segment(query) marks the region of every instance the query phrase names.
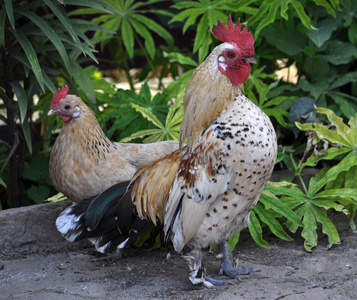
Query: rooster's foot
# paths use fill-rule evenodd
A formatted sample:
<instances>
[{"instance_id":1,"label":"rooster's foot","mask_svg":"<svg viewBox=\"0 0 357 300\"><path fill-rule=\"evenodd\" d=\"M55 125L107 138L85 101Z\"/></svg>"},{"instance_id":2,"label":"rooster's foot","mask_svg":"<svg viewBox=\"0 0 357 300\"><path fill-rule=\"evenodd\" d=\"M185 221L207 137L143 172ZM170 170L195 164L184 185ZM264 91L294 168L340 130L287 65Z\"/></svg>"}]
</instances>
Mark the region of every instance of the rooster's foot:
<instances>
[{"instance_id":1,"label":"rooster's foot","mask_svg":"<svg viewBox=\"0 0 357 300\"><path fill-rule=\"evenodd\" d=\"M231 259L231 254L226 241L225 240L220 243L220 249L222 253L223 257L220 270L218 275L222 275L224 274L232 278L236 278L238 277L236 276L249 274L250 272L254 272L258 271L257 269L253 268L235 268L232 266Z\"/></svg>"}]
</instances>

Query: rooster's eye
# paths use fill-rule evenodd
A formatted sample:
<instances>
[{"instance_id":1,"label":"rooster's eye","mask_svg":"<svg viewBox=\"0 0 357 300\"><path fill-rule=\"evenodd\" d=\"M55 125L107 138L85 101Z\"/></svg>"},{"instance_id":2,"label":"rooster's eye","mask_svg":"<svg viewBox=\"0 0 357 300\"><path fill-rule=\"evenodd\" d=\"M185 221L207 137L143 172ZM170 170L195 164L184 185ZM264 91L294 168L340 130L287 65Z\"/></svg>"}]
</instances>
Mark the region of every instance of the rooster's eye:
<instances>
[{"instance_id":1,"label":"rooster's eye","mask_svg":"<svg viewBox=\"0 0 357 300\"><path fill-rule=\"evenodd\" d=\"M70 109L70 105L65 105L65 107L63 107L67 110Z\"/></svg>"},{"instance_id":2,"label":"rooster's eye","mask_svg":"<svg viewBox=\"0 0 357 300\"><path fill-rule=\"evenodd\" d=\"M236 55L232 52L228 52L227 54L228 58L234 58L235 56Z\"/></svg>"}]
</instances>

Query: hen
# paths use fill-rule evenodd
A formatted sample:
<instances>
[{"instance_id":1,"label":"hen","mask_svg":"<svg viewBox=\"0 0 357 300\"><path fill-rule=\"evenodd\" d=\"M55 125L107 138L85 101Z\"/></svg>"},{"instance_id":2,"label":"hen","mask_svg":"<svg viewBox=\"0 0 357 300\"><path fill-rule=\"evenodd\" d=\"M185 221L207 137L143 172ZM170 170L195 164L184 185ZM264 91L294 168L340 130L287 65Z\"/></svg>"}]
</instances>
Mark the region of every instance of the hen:
<instances>
[{"instance_id":1,"label":"hen","mask_svg":"<svg viewBox=\"0 0 357 300\"><path fill-rule=\"evenodd\" d=\"M202 249L213 243L219 243L223 256L220 273L233 278L253 270L233 268L227 242L229 237L249 225L249 216L272 173L277 153L276 135L271 121L260 109L241 93L239 87L248 77L251 70L250 63L254 63L254 38L245 26L242 32L239 19L235 27L230 16L227 27L218 20L218 26L214 26L213 33L223 43L216 47L206 59L195 71L187 87L184 105L185 114L180 133L181 143L187 138L187 145L152 163L139 172L130 183L115 185L94 199L87 199L64 211L57 220L57 228L67 239L74 241L88 236L100 252L109 252L121 248L128 244L144 229L149 221L155 224L162 223L165 240L171 240L176 251L181 252L186 245L191 251L185 256L191 272L189 278L193 284L203 283L208 286L226 283L207 276L203 263Z\"/></svg>"},{"instance_id":2,"label":"hen","mask_svg":"<svg viewBox=\"0 0 357 300\"><path fill-rule=\"evenodd\" d=\"M128 144L112 142L106 137L97 120L93 111L77 96L68 94L69 89L67 85L55 93L51 102L49 116L57 114L63 121L62 129L53 146L50 157L49 170L51 179L56 189L73 201L77 202L82 199L97 195L113 185L120 182L130 180L137 171L153 161L178 148L178 142L174 141L161 142L149 144Z\"/></svg>"}]
</instances>

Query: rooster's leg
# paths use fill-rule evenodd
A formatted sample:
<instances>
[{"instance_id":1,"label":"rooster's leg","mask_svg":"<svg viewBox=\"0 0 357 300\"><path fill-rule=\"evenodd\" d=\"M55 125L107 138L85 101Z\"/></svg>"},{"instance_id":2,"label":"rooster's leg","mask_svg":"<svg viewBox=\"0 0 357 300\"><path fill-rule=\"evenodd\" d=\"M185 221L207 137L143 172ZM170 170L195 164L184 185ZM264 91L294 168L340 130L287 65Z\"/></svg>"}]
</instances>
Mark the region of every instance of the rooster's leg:
<instances>
[{"instance_id":1,"label":"rooster's leg","mask_svg":"<svg viewBox=\"0 0 357 300\"><path fill-rule=\"evenodd\" d=\"M239 275L248 274L251 272L253 272L257 270L254 268L234 268L232 265L232 260L231 253L230 251L226 240L223 240L220 244L220 249L221 251L223 256L221 266L219 273L219 275L223 275L224 274L232 278L236 278Z\"/></svg>"},{"instance_id":2,"label":"rooster's leg","mask_svg":"<svg viewBox=\"0 0 357 300\"><path fill-rule=\"evenodd\" d=\"M188 264L190 269L190 274L189 278L192 283L195 284L202 284L206 286L207 287L211 287L215 285L224 285L230 283L226 281L214 279L208 276L206 276L206 270L203 263L203 258L201 250L196 249L191 251L186 255L184 257Z\"/></svg>"}]
</instances>

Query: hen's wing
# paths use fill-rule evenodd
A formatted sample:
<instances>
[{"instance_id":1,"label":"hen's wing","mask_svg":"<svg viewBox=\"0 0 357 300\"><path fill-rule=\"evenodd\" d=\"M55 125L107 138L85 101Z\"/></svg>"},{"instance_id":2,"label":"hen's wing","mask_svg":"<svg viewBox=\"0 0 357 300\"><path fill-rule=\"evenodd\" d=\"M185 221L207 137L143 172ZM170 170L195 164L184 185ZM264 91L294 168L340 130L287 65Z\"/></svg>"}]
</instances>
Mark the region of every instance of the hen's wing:
<instances>
[{"instance_id":1,"label":"hen's wing","mask_svg":"<svg viewBox=\"0 0 357 300\"><path fill-rule=\"evenodd\" d=\"M223 145L221 141L211 137L216 134L211 127L202 137L202 144L198 144L191 154L187 149L181 161L178 172L172 185L168 201L167 200L164 222L164 231L166 235L173 234L173 243L176 251L181 251L184 246L188 243L195 234L198 228L206 214L211 203L215 201L217 197L226 191L229 185L230 177L229 170L226 163L226 157L221 154Z\"/></svg>"}]
</instances>

